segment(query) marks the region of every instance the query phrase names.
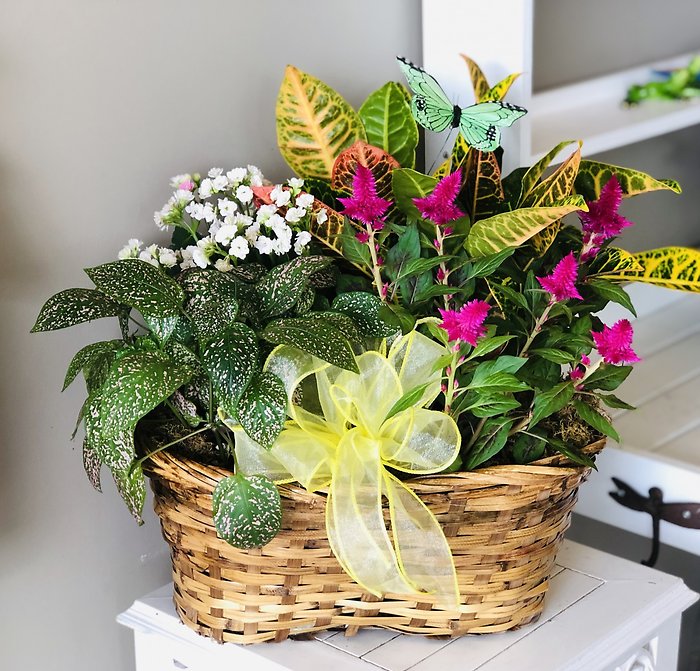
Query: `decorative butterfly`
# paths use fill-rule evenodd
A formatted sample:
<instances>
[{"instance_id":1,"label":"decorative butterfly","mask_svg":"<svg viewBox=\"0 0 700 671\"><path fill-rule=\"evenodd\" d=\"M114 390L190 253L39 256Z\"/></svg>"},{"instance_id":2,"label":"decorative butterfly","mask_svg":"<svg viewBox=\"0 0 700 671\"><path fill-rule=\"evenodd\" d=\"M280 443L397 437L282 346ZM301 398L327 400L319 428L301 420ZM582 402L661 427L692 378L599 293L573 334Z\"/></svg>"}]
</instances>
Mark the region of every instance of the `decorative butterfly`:
<instances>
[{"instance_id":1,"label":"decorative butterfly","mask_svg":"<svg viewBox=\"0 0 700 671\"><path fill-rule=\"evenodd\" d=\"M412 113L417 122L430 131L440 132L449 127L458 128L468 144L478 150L485 151L494 151L500 144L500 127L509 127L528 111L522 107L498 101L487 101L464 108L452 104L437 81L425 71L401 57L397 57L400 67L406 78L409 87L415 94L411 102Z\"/></svg>"}]
</instances>

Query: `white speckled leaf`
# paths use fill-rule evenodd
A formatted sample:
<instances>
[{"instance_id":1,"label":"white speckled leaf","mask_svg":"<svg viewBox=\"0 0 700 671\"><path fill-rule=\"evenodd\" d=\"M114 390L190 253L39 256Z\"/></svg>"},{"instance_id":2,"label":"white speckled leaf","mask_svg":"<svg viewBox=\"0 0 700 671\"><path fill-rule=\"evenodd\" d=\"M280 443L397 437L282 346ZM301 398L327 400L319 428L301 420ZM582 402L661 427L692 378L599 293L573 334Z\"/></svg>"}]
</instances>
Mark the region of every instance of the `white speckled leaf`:
<instances>
[{"instance_id":1,"label":"white speckled leaf","mask_svg":"<svg viewBox=\"0 0 700 671\"><path fill-rule=\"evenodd\" d=\"M84 469L88 478L94 489L101 493L101 483L100 474L102 463L96 450L93 444L88 440L86 436L83 442L83 448L82 453Z\"/></svg>"},{"instance_id":2,"label":"white speckled leaf","mask_svg":"<svg viewBox=\"0 0 700 671\"><path fill-rule=\"evenodd\" d=\"M339 295L335 298L332 305L333 310L339 311L352 318L361 332L366 336L373 337L387 337L395 333L395 329L381 319L379 313L382 303L378 297L372 294L364 292L350 292Z\"/></svg>"},{"instance_id":3,"label":"white speckled leaf","mask_svg":"<svg viewBox=\"0 0 700 671\"><path fill-rule=\"evenodd\" d=\"M285 425L287 398L285 388L281 380L275 374L265 372L255 375L239 400L237 411L237 417L243 428L250 437L265 448L270 448Z\"/></svg>"},{"instance_id":4,"label":"white speckled leaf","mask_svg":"<svg viewBox=\"0 0 700 671\"><path fill-rule=\"evenodd\" d=\"M237 299L237 286L235 280L227 275L216 270L191 269L180 276L179 281L186 294L185 311L189 316L193 324L199 340L203 342L216 338L231 324L236 320L239 310Z\"/></svg>"},{"instance_id":5,"label":"white speckled leaf","mask_svg":"<svg viewBox=\"0 0 700 671\"><path fill-rule=\"evenodd\" d=\"M142 514L146 493L145 479L140 465L134 465L134 467L118 471L113 471L112 474L118 490L132 515L137 521L139 525L143 524Z\"/></svg>"},{"instance_id":6,"label":"white speckled leaf","mask_svg":"<svg viewBox=\"0 0 700 671\"><path fill-rule=\"evenodd\" d=\"M88 369L100 359L106 356L114 359L114 353L125 344L119 340L110 340L93 343L84 347L75 354L69 365L64 381L62 391L66 389L83 369Z\"/></svg>"},{"instance_id":7,"label":"white speckled leaf","mask_svg":"<svg viewBox=\"0 0 700 671\"><path fill-rule=\"evenodd\" d=\"M280 319L267 325L261 334L263 338L276 344L283 344L292 346L314 355L327 362L342 368L359 373L352 348L349 342L337 328L329 323L322 320L300 317L298 318Z\"/></svg>"},{"instance_id":8,"label":"white speckled leaf","mask_svg":"<svg viewBox=\"0 0 700 671\"><path fill-rule=\"evenodd\" d=\"M272 317L279 315L291 309L301 297L304 290L308 285L310 277L316 272L325 268L333 261L329 258L320 256L308 256L306 257L298 257L282 265L273 268L256 286L256 291L260 305L260 311L263 316Z\"/></svg>"},{"instance_id":9,"label":"white speckled leaf","mask_svg":"<svg viewBox=\"0 0 700 671\"><path fill-rule=\"evenodd\" d=\"M137 259L124 259L84 270L98 288L113 299L137 309L143 314L161 317L177 315L184 300L184 293L181 287L161 270L144 261Z\"/></svg>"},{"instance_id":10,"label":"white speckled leaf","mask_svg":"<svg viewBox=\"0 0 700 671\"><path fill-rule=\"evenodd\" d=\"M51 331L106 317L118 316L124 312L125 306L113 300L100 291L94 289L75 288L62 291L49 298L43 306L31 332Z\"/></svg>"},{"instance_id":11,"label":"white speckled leaf","mask_svg":"<svg viewBox=\"0 0 700 671\"><path fill-rule=\"evenodd\" d=\"M218 404L229 414L235 416L238 401L251 380L258 366L258 353L257 338L255 332L247 326L241 323L233 323L222 336L207 344L202 353L202 361L205 369L210 378L218 400Z\"/></svg>"},{"instance_id":12,"label":"white speckled leaf","mask_svg":"<svg viewBox=\"0 0 700 671\"><path fill-rule=\"evenodd\" d=\"M219 536L235 547L246 549L265 546L280 530L282 516L280 496L276 486L269 478L261 475L244 476L239 474L220 480L213 494L213 519Z\"/></svg>"},{"instance_id":13,"label":"white speckled leaf","mask_svg":"<svg viewBox=\"0 0 700 671\"><path fill-rule=\"evenodd\" d=\"M100 417L102 434L108 436L118 436L125 428L134 426L136 422L166 399L177 389L190 379L192 372L188 367L178 365L164 353L159 351L137 351L118 359L113 365L101 389Z\"/></svg>"},{"instance_id":14,"label":"white speckled leaf","mask_svg":"<svg viewBox=\"0 0 700 671\"><path fill-rule=\"evenodd\" d=\"M156 336L161 343L167 341L175 331L178 321L182 318L177 315L173 315L164 317L156 316L145 313L143 313L143 319L148 327Z\"/></svg>"},{"instance_id":15,"label":"white speckled leaf","mask_svg":"<svg viewBox=\"0 0 700 671\"><path fill-rule=\"evenodd\" d=\"M108 466L112 470L124 470L128 468L135 456L134 439L134 432L135 424L124 428L113 435L106 434L103 430L103 424L100 413L103 399L99 392L95 392L87 401L84 407L85 440L83 446L84 462L89 458L91 463L97 461ZM91 453L89 457L85 456L86 451Z\"/></svg>"}]
</instances>

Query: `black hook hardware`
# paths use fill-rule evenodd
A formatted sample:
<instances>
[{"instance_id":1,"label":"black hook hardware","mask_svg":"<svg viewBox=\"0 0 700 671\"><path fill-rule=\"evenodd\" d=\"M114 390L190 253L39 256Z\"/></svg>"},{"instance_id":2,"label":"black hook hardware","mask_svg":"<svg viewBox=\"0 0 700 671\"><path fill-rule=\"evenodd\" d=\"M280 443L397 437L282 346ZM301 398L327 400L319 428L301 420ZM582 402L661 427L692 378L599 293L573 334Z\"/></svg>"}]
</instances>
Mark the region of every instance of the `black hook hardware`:
<instances>
[{"instance_id":1,"label":"black hook hardware","mask_svg":"<svg viewBox=\"0 0 700 671\"><path fill-rule=\"evenodd\" d=\"M700 529L700 503L664 503L662 490L657 487L649 488L649 497L644 497L623 481L613 476L612 481L618 489L608 494L620 504L635 511L646 512L652 516L652 550L648 559L640 562L644 565L653 567L657 561L660 547L660 520L666 521L687 528Z\"/></svg>"}]
</instances>

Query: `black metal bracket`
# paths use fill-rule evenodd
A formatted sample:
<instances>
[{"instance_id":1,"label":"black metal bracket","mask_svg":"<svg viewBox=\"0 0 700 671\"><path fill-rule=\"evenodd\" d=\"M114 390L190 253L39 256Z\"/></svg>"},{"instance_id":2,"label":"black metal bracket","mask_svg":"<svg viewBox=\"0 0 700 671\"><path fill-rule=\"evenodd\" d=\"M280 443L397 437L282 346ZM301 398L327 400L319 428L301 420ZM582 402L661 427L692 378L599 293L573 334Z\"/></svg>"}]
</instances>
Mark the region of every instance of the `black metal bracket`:
<instances>
[{"instance_id":1,"label":"black metal bracket","mask_svg":"<svg viewBox=\"0 0 700 671\"><path fill-rule=\"evenodd\" d=\"M612 498L620 504L635 511L646 512L652 516L652 550L648 559L640 562L644 565L653 567L658 559L660 544L660 521L665 521L687 528L700 529L700 503L664 503L662 490L657 487L650 488L648 497L643 496L623 481L613 476L612 480L618 490L608 493Z\"/></svg>"}]
</instances>

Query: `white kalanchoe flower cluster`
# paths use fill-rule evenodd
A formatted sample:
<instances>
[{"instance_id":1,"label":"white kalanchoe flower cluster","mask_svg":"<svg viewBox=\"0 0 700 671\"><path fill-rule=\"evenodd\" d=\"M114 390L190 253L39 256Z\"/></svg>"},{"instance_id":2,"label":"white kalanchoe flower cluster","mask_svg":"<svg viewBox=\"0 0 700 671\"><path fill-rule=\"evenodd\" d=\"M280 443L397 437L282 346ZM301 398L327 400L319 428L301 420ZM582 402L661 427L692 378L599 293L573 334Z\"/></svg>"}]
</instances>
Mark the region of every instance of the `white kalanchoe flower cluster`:
<instances>
[{"instance_id":1,"label":"white kalanchoe flower cluster","mask_svg":"<svg viewBox=\"0 0 700 671\"><path fill-rule=\"evenodd\" d=\"M222 272L229 272L252 252L262 255L279 256L292 253L303 255L312 239L308 229L312 215L319 224L328 218L324 209L313 215L314 197L302 191L304 180L297 178L290 178L285 185L276 185L268 194L272 202L255 208L254 189L263 185L263 175L257 167L249 165L224 172L223 168L212 168L202 180L200 174L183 174L173 177L170 182L174 192L163 208L154 214L154 219L160 228L177 227L184 228L194 243L176 251L152 245L142 250L143 242L133 239L120 251L119 258L140 258L154 265L169 268L179 264L180 269L214 267Z\"/></svg>"}]
</instances>

